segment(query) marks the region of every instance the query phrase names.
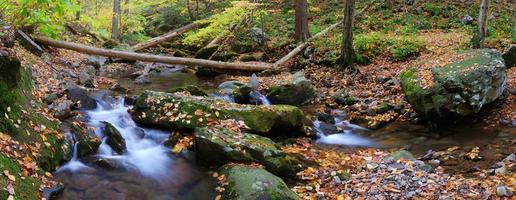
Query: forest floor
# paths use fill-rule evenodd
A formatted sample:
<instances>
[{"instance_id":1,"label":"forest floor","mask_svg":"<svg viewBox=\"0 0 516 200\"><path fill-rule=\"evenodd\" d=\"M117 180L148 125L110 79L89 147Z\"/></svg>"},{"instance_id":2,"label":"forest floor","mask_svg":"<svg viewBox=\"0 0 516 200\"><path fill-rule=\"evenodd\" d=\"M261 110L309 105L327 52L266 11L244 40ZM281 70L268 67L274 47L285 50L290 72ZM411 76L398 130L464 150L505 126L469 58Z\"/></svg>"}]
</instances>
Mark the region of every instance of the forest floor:
<instances>
[{"instance_id":1,"label":"forest floor","mask_svg":"<svg viewBox=\"0 0 516 200\"><path fill-rule=\"evenodd\" d=\"M412 154L399 151L407 148L400 146L388 148L346 148L321 145L307 138L298 138L294 143L283 147L284 152L300 155L314 164L298 174L297 180L288 180L288 184L304 199L408 199L412 198L435 199L487 199L516 190L516 158L512 153L516 152L516 133L514 126L516 119L516 95L510 93L505 100L497 103L491 111L468 123L480 124L484 129L503 129L495 138L480 144L457 144L449 146L442 146L438 149L422 149ZM262 89L276 82L291 78L293 72L302 71L316 88L317 96L309 105L303 108L308 114L325 113L335 110L344 110L352 122L374 129L383 128L393 123L419 123L418 117L405 99L398 77L402 71L415 66L422 70L423 81L430 83L431 79L428 72L431 67L452 62L458 58L457 53L470 38L470 34L458 29L446 30L429 30L417 32L417 37L422 38L427 42L426 49L417 57L403 61L394 61L389 58L377 57L368 65L358 66L360 73L351 75L334 68L317 65L303 59L292 61L288 66L303 66L295 69L286 68L282 72L269 76L258 76ZM33 78L38 86L33 92L34 97L42 99L48 94L63 93L67 82L75 83L82 71L81 66L87 62L87 55L65 50L55 50L43 58L36 57L17 45L14 49L1 49L17 56L25 64L31 63L33 71ZM56 184L50 172L38 175L31 164L24 159L27 152L19 151L16 143L4 134L0 134L0 154L14 158L31 172L25 175L44 181L41 188ZM356 98L357 103L350 105L340 105L335 102L334 96L343 90ZM108 77L95 76L95 85L109 87L118 81ZM507 70L508 80L508 88L513 91L516 87L516 67ZM110 70L123 71L131 67L129 63L115 63L105 66ZM378 112L374 109L384 104L399 106L399 110L390 109L385 112ZM250 77L232 75L223 77L224 80L237 80L248 83ZM46 109L40 112L53 119L51 112ZM393 155L402 159L392 159ZM422 159L430 164L421 163Z\"/></svg>"}]
</instances>

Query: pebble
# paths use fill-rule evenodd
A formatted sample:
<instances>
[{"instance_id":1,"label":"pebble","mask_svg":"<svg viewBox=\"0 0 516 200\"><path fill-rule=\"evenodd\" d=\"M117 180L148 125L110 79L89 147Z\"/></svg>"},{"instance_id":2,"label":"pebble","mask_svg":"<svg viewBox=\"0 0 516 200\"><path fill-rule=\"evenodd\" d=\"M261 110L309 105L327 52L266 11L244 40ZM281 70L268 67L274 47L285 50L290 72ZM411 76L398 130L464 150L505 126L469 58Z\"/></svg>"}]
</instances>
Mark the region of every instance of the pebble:
<instances>
[{"instance_id":1,"label":"pebble","mask_svg":"<svg viewBox=\"0 0 516 200\"><path fill-rule=\"evenodd\" d=\"M501 185L496 188L497 195L501 197L510 197L514 194L513 193L507 186Z\"/></svg>"}]
</instances>

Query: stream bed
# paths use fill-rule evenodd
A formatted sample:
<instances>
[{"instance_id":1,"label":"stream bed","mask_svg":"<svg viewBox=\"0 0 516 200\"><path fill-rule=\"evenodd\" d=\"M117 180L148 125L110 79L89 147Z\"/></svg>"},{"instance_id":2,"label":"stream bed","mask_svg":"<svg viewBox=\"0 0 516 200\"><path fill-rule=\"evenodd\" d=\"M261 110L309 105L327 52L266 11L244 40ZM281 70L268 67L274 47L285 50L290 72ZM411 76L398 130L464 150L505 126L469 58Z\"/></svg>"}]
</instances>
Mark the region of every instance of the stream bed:
<instances>
[{"instance_id":1,"label":"stream bed","mask_svg":"<svg viewBox=\"0 0 516 200\"><path fill-rule=\"evenodd\" d=\"M104 141L96 155L82 160L74 159L55 173L54 176L65 185L65 189L58 199L215 199L215 185L207 169L197 165L192 153L173 155L171 151L163 145L164 140L169 137L169 132L141 127L133 121L127 111L131 107L125 105L122 96L112 98L97 98L98 109L82 111L88 126L94 128L97 136L102 137L102 122L107 121L115 126L127 143L127 151L122 155L115 155L110 148ZM352 150L357 148L406 149L420 156L430 149L438 150L456 146L480 146L499 141L509 140L514 137L515 128L483 129L480 123L442 130L438 133L423 126L407 122L394 122L378 130L369 130L350 123L340 118L335 118L335 126L339 126L339 132L335 134L328 134L321 130L317 130L319 137L313 142L323 148L339 148L345 150ZM190 73L175 69L170 69L158 74L153 73L148 77L151 83L143 85L134 84L134 81L122 75L118 78L118 82L124 87L132 90L135 95L146 89L160 91L166 91L175 86L198 85L204 89L213 90L215 85L212 80L203 80ZM99 166L93 162L98 158L107 159L115 163L116 169L107 169ZM499 158L493 155L485 160L486 165L491 161ZM315 119L314 124L316 129L320 127L320 122ZM438 137L443 132L449 136ZM262 94L259 98L267 100ZM497 153L488 151L488 155Z\"/></svg>"}]
</instances>

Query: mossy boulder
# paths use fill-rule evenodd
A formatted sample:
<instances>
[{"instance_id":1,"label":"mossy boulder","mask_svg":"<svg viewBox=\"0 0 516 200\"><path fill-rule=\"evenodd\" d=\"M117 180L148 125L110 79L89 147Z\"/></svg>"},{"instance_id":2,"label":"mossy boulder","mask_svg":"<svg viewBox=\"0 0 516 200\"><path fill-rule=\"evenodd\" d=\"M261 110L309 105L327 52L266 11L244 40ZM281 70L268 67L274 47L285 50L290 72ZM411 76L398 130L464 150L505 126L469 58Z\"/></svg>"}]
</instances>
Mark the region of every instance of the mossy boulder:
<instances>
[{"instance_id":1,"label":"mossy boulder","mask_svg":"<svg viewBox=\"0 0 516 200\"><path fill-rule=\"evenodd\" d=\"M280 178L263 169L251 166L231 164L227 164L219 169L219 173L225 176L227 184L222 195L222 199L233 200L255 200L259 199L276 200L295 200L299 199L296 193L289 189L285 182Z\"/></svg>"},{"instance_id":2,"label":"mossy boulder","mask_svg":"<svg viewBox=\"0 0 516 200\"><path fill-rule=\"evenodd\" d=\"M107 145L111 147L113 151L119 154L123 154L126 150L126 144L125 140L115 126L108 122L103 122L104 126L104 128L103 133L106 138L105 142L106 142Z\"/></svg>"},{"instance_id":3,"label":"mossy boulder","mask_svg":"<svg viewBox=\"0 0 516 200\"><path fill-rule=\"evenodd\" d=\"M0 117L0 131L11 136L20 143L31 144L35 142L42 144L38 156L34 157L40 167L45 170L52 171L63 161L65 153L64 146L64 138L59 131L60 122L41 113L37 109L45 107L44 103L33 97L32 94L33 82L31 76L31 71L29 67L25 68L16 58L7 56L0 56L0 113L3 113Z\"/></svg>"},{"instance_id":4,"label":"mossy boulder","mask_svg":"<svg viewBox=\"0 0 516 200\"><path fill-rule=\"evenodd\" d=\"M232 97L236 103L245 103L249 102L250 96L252 89L249 85L236 81L225 81L218 86L218 92L224 95L226 95Z\"/></svg>"},{"instance_id":5,"label":"mossy boulder","mask_svg":"<svg viewBox=\"0 0 516 200\"><path fill-rule=\"evenodd\" d=\"M302 168L299 161L283 152L271 139L257 135L246 133L239 133L223 128L210 128L204 127L195 129L195 135L194 142L196 155L199 160L211 164L216 164L221 165L230 162L240 162L247 163L256 162L265 166L267 170L279 176L286 177L294 177Z\"/></svg>"},{"instance_id":6,"label":"mossy boulder","mask_svg":"<svg viewBox=\"0 0 516 200\"><path fill-rule=\"evenodd\" d=\"M311 83L311 81L305 78L303 72L299 72L294 74L292 79L281 84L270 87L268 94L267 92L267 97L272 104L282 104L299 106L310 102L315 96L315 91Z\"/></svg>"},{"instance_id":7,"label":"mossy boulder","mask_svg":"<svg viewBox=\"0 0 516 200\"><path fill-rule=\"evenodd\" d=\"M80 124L76 122L73 122L70 128L70 132L76 136L77 143L78 141L77 149L78 157L80 158L87 157L85 156L96 154L101 143L100 139L98 137L94 136L94 133L90 133L87 129L87 128Z\"/></svg>"},{"instance_id":8,"label":"mossy boulder","mask_svg":"<svg viewBox=\"0 0 516 200\"><path fill-rule=\"evenodd\" d=\"M187 92L191 94L191 95L198 96L204 96L204 97L208 96L207 92L196 86L192 85L188 85L186 86L176 87L169 90L170 93L183 92Z\"/></svg>"},{"instance_id":9,"label":"mossy boulder","mask_svg":"<svg viewBox=\"0 0 516 200\"><path fill-rule=\"evenodd\" d=\"M500 98L507 87L507 77L505 65L500 53L493 50L484 49L466 53L464 59L442 67L436 67L432 68L433 84L430 88L423 88L420 82L417 69L413 68L402 72L400 76L401 85L407 99L414 109L417 112L426 118L439 119L446 119L451 117L460 116L460 117L471 116L479 112L482 108Z\"/></svg>"},{"instance_id":10,"label":"mossy boulder","mask_svg":"<svg viewBox=\"0 0 516 200\"><path fill-rule=\"evenodd\" d=\"M289 135L295 133L300 133L303 125L304 114L299 108L287 105L269 106L243 105L210 98L194 96L185 96L177 93L175 94L151 91L145 91L137 101L131 112L134 120L145 125L157 126L169 129L187 129L192 130L196 127L201 127L206 126L209 121L231 119L235 119L243 121L252 131L263 134L271 132L281 133L283 135Z\"/></svg>"}]
</instances>

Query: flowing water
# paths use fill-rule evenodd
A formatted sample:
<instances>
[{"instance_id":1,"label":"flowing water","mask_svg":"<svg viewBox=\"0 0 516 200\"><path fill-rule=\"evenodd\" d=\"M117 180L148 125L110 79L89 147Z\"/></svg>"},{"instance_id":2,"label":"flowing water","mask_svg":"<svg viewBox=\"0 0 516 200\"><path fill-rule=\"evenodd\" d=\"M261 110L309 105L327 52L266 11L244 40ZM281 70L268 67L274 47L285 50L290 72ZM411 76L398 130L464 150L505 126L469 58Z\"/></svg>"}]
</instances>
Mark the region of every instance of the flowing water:
<instances>
[{"instance_id":1,"label":"flowing water","mask_svg":"<svg viewBox=\"0 0 516 200\"><path fill-rule=\"evenodd\" d=\"M58 170L55 176L67 186L60 199L183 199L212 198L213 187L208 187L205 178L209 175L204 170L196 166L193 162L171 154L169 149L162 145L163 141L170 135L166 131L157 130L139 127L131 118L127 111L128 107L124 106L123 97L112 101L99 101L97 109L85 112L88 126L95 128L95 135L100 138L104 138L97 155L87 160L94 160L99 158L110 160L117 170L110 170L99 167L92 163L82 163L77 157L75 144L73 149L74 153L72 160ZM117 155L105 142L105 138L102 132L104 121L112 124L119 131L126 142L127 150L123 155ZM198 194L197 191L205 191Z\"/></svg>"}]
</instances>

